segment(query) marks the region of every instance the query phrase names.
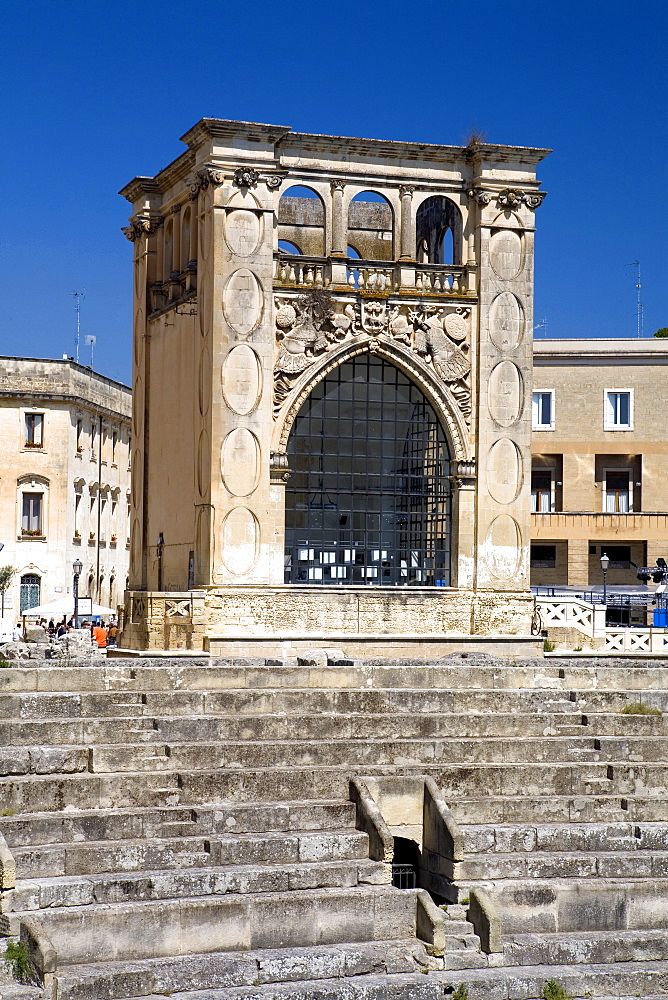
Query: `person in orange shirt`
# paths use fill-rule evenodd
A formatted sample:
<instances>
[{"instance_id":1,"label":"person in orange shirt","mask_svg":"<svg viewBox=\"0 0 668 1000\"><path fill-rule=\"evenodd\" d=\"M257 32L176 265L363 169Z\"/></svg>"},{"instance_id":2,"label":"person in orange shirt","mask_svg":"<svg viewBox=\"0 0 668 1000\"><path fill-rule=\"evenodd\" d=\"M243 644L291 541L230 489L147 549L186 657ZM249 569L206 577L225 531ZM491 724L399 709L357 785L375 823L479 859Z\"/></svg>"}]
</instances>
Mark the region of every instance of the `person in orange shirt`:
<instances>
[{"instance_id":1,"label":"person in orange shirt","mask_svg":"<svg viewBox=\"0 0 668 1000\"><path fill-rule=\"evenodd\" d=\"M102 620L99 625L94 627L92 631L92 635L93 641L95 641L99 649L104 649L107 645L107 631Z\"/></svg>"}]
</instances>

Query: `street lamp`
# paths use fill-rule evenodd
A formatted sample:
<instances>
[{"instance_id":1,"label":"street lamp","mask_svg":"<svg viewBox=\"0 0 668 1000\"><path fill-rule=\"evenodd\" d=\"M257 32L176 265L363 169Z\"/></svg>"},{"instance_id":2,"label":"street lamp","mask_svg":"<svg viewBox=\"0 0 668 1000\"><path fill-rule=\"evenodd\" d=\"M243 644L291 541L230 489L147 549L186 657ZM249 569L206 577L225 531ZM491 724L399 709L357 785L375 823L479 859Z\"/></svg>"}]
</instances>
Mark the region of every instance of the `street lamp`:
<instances>
[{"instance_id":1,"label":"street lamp","mask_svg":"<svg viewBox=\"0 0 668 1000\"><path fill-rule=\"evenodd\" d=\"M73 583L74 611L74 617L75 629L79 629L78 610L79 597L78 592L79 579L83 566L81 561L78 558L73 564L73 574L74 572Z\"/></svg>"},{"instance_id":2,"label":"street lamp","mask_svg":"<svg viewBox=\"0 0 668 1000\"><path fill-rule=\"evenodd\" d=\"M606 608L606 615L607 613L607 600L606 577L609 566L610 560L606 553L603 553L600 559L601 568L603 576L603 604Z\"/></svg>"}]
</instances>

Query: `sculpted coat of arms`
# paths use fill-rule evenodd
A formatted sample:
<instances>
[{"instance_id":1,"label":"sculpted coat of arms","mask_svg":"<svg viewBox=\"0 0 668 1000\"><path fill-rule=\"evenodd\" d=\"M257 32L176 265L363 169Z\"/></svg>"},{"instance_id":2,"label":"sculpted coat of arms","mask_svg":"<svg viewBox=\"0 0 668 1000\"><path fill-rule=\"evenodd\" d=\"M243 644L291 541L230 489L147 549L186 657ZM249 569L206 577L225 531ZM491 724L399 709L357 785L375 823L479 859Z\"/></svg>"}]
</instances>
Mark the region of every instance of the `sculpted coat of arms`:
<instances>
[{"instance_id":1,"label":"sculpted coat of arms","mask_svg":"<svg viewBox=\"0 0 668 1000\"><path fill-rule=\"evenodd\" d=\"M292 390L298 377L325 355L348 340L395 341L415 351L447 387L456 400L467 422L471 412L469 323L470 309L465 307L418 306L414 308L406 304L388 305L387 300L364 299L346 303L335 300L327 289L316 289L298 299L279 296L275 297L276 313L276 331L278 351L274 369L274 411L278 411Z\"/></svg>"}]
</instances>

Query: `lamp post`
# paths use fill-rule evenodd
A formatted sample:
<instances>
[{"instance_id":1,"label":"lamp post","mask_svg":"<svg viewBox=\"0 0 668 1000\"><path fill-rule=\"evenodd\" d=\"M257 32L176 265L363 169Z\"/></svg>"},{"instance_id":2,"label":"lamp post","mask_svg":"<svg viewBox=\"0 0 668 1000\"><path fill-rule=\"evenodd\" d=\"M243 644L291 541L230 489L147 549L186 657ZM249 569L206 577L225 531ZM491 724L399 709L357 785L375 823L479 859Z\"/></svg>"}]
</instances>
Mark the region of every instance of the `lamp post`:
<instances>
[{"instance_id":1,"label":"lamp post","mask_svg":"<svg viewBox=\"0 0 668 1000\"><path fill-rule=\"evenodd\" d=\"M162 592L162 579L163 575L162 568L162 564L164 545L164 537L161 531L158 536L156 546L158 565L158 579L157 588L158 592Z\"/></svg>"},{"instance_id":2,"label":"lamp post","mask_svg":"<svg viewBox=\"0 0 668 1000\"><path fill-rule=\"evenodd\" d=\"M600 559L601 568L603 576L603 604L606 609L606 617L607 615L607 598L606 577L609 566L610 560L606 553L603 553Z\"/></svg>"},{"instance_id":3,"label":"lamp post","mask_svg":"<svg viewBox=\"0 0 668 1000\"><path fill-rule=\"evenodd\" d=\"M73 583L74 611L74 617L75 629L79 628L78 610L79 596L78 592L79 578L83 567L81 562L78 558L73 564L73 574L74 572Z\"/></svg>"}]
</instances>

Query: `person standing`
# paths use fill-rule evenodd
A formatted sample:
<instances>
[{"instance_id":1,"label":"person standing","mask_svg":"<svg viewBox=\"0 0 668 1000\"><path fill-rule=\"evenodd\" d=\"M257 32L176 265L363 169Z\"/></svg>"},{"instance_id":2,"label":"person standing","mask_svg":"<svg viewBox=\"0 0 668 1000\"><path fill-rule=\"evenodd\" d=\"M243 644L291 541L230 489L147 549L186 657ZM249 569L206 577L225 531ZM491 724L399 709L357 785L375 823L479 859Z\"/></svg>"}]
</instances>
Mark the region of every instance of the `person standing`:
<instances>
[{"instance_id":1,"label":"person standing","mask_svg":"<svg viewBox=\"0 0 668 1000\"><path fill-rule=\"evenodd\" d=\"M99 625L95 626L92 631L92 639L97 645L98 649L106 649L108 633L103 620L101 620Z\"/></svg>"}]
</instances>

